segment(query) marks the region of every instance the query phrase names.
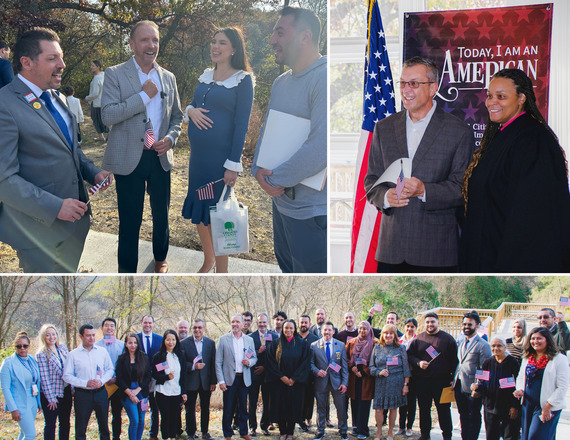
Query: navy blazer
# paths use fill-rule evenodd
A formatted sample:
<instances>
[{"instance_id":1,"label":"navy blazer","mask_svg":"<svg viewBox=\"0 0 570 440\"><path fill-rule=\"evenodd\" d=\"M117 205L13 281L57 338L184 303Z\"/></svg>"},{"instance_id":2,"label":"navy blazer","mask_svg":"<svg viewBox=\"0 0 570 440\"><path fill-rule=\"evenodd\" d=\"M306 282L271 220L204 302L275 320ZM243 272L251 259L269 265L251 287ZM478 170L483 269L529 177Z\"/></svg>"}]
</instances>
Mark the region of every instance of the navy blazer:
<instances>
[{"instance_id":1,"label":"navy blazer","mask_svg":"<svg viewBox=\"0 0 570 440\"><path fill-rule=\"evenodd\" d=\"M209 390L210 385L217 385L217 379L215 369L215 361L216 351L215 342L204 335L202 339L202 362L206 366L200 370L193 370L193 360L198 355L195 344L194 336L192 335L181 341L181 346L185 353L186 369L186 391L198 391L201 385L203 390Z\"/></svg>"},{"instance_id":2,"label":"navy blazer","mask_svg":"<svg viewBox=\"0 0 570 440\"><path fill-rule=\"evenodd\" d=\"M142 347L142 351L147 355L150 363L154 356L160 349L162 342L163 337L159 335L152 332L152 339L150 353L146 353L146 345L146 341L142 332L137 334L139 338Z\"/></svg>"}]
</instances>

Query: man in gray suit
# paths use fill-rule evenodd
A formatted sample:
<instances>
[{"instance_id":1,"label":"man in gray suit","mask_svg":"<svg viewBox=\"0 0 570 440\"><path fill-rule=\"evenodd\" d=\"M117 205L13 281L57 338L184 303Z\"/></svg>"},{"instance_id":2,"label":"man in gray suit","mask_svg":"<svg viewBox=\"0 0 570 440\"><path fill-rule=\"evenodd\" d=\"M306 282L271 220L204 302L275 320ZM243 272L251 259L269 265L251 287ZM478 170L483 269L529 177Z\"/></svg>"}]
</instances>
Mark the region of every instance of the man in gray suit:
<instances>
[{"instance_id":1,"label":"man in gray suit","mask_svg":"<svg viewBox=\"0 0 570 440\"><path fill-rule=\"evenodd\" d=\"M367 197L382 213L376 258L379 272L456 272L459 234L455 211L464 205L461 192L463 176L473 151L473 133L466 124L458 118L444 111L433 99L438 89L438 70L432 60L415 57L404 62L400 83L402 102L405 109L377 123L375 128L369 156L368 171L364 184L367 191ZM392 163L401 158L412 158L412 177L406 179L400 198L394 189L383 183L371 189L375 182Z\"/></svg>"},{"instance_id":2,"label":"man in gray suit","mask_svg":"<svg viewBox=\"0 0 570 440\"><path fill-rule=\"evenodd\" d=\"M234 403L237 399L239 417L239 429L240 437L246 440L250 440L247 423L248 417L247 401L248 389L252 382L251 375L251 368L257 363L257 357L253 339L243 333L243 318L241 314L235 314L231 319L232 331L219 338L216 354L216 374L220 388L223 392L223 411L222 426L223 434L226 440L232 439L233 431L231 422Z\"/></svg>"},{"instance_id":3,"label":"man in gray suit","mask_svg":"<svg viewBox=\"0 0 570 440\"><path fill-rule=\"evenodd\" d=\"M122 273L136 273L138 261L138 241L143 211L145 186L149 195L153 222L153 236L154 272L159 273L168 273L167 255L169 244L168 214L170 199L170 171L173 165L173 148L181 130L182 114L174 75L162 68L155 62L159 49L158 27L154 22L140 21L131 30L129 44L135 55L126 62L106 69L102 97L102 118L105 125L112 126L108 138L103 164L115 173L119 220L118 269Z\"/></svg>"},{"instance_id":4,"label":"man in gray suit","mask_svg":"<svg viewBox=\"0 0 570 440\"><path fill-rule=\"evenodd\" d=\"M461 423L461 435L463 440L476 440L479 436L481 425L481 415L482 399L471 397L471 386L475 381L476 370L480 370L484 361L492 355L491 349L489 344L477 334L477 330L480 324L480 317L476 311L464 313L463 324L463 334L465 337L459 345L457 353L459 362L456 368L453 380L456 401Z\"/></svg>"},{"instance_id":5,"label":"man in gray suit","mask_svg":"<svg viewBox=\"0 0 570 440\"><path fill-rule=\"evenodd\" d=\"M187 400L185 404L186 408L186 431L189 439L194 440L197 428L196 421L196 404L197 396L200 396L202 440L212 440L212 436L209 433L209 408L211 393L215 390L217 381L215 365L216 351L215 342L211 339L204 336L206 325L204 320L198 318L194 320L192 328L193 335L186 338L181 342L181 346L184 350L187 365L186 369L187 375L185 383L186 387Z\"/></svg>"},{"instance_id":6,"label":"man in gray suit","mask_svg":"<svg viewBox=\"0 0 570 440\"><path fill-rule=\"evenodd\" d=\"M333 399L337 412L339 431L342 440L347 440L347 416L345 395L348 383L348 369L345 345L333 338L334 325L328 320L321 328L323 337L311 344L311 371L315 377L314 384L314 390L317 402L317 411L318 415L317 432L313 440L321 440L325 434L326 412L326 404L329 400L329 393L332 393ZM339 371L334 370L340 366Z\"/></svg>"},{"instance_id":7,"label":"man in gray suit","mask_svg":"<svg viewBox=\"0 0 570 440\"><path fill-rule=\"evenodd\" d=\"M55 90L61 86L61 76L65 65L58 35L50 29L36 28L22 34L14 46L14 63L18 75L12 82L0 90L0 135L2 151L0 158L0 241L7 243L16 250L21 268L26 272L76 272L90 225L90 208L87 204L89 198L83 180L93 184L103 182L109 173L98 168L83 153L77 143L77 121Z\"/></svg>"}]
</instances>

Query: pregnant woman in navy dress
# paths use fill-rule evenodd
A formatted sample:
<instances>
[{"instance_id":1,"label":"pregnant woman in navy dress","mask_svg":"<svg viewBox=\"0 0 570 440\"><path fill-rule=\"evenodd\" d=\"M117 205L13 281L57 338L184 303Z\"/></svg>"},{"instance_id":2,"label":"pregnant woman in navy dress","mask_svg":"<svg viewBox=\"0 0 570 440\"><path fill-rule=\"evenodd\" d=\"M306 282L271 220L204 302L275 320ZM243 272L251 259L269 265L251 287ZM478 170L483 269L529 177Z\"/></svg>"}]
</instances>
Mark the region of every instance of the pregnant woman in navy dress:
<instances>
[{"instance_id":1,"label":"pregnant woman in navy dress","mask_svg":"<svg viewBox=\"0 0 570 440\"><path fill-rule=\"evenodd\" d=\"M215 67L206 69L200 78L191 103L186 109L184 118L189 119L188 135L191 149L189 169L189 186L182 212L183 217L191 220L197 227L204 254L204 262L198 273L213 272L228 272L228 256L214 256L210 222L209 208L217 203L225 185L234 186L237 180L238 172L242 172L241 157L247 132L253 99L253 76L246 56L244 39L240 29L231 27L216 31L211 44L210 54ZM199 201L197 189L219 179L223 179L213 185L214 198Z\"/></svg>"}]
</instances>

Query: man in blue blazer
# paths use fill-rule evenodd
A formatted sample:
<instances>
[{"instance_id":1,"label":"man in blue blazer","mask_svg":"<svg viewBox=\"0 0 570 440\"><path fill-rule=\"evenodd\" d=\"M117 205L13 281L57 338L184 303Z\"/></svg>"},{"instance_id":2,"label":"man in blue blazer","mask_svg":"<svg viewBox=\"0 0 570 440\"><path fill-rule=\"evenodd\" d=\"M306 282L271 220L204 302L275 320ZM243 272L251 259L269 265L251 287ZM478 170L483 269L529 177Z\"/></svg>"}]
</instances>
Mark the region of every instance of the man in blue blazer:
<instances>
[{"instance_id":1,"label":"man in blue blazer","mask_svg":"<svg viewBox=\"0 0 570 440\"><path fill-rule=\"evenodd\" d=\"M187 400L185 404L186 410L186 429L189 440L194 440L197 428L196 419L196 402L198 395L200 396L202 440L211 440L213 439L209 432L210 399L211 393L215 390L217 382L215 367L216 348L213 340L205 336L206 324L204 320L198 318L193 321L192 329L193 335L186 338L180 343L184 351L186 364L186 379L185 383L186 387Z\"/></svg>"},{"instance_id":2,"label":"man in blue blazer","mask_svg":"<svg viewBox=\"0 0 570 440\"><path fill-rule=\"evenodd\" d=\"M337 411L339 431L342 440L347 440L347 416L345 395L348 384L348 366L345 345L337 339L333 339L334 327L333 322L327 321L321 328L322 338L311 344L311 370L315 378L314 383L314 389L316 397L318 418L317 432L313 440L320 440L325 436L326 413L326 403L329 399L329 392L333 397L333 401Z\"/></svg>"},{"instance_id":3,"label":"man in blue blazer","mask_svg":"<svg viewBox=\"0 0 570 440\"><path fill-rule=\"evenodd\" d=\"M11 62L9 60L10 48L6 42L0 39L0 89L12 81L14 76Z\"/></svg>"},{"instance_id":4,"label":"man in blue blazer","mask_svg":"<svg viewBox=\"0 0 570 440\"><path fill-rule=\"evenodd\" d=\"M152 332L154 325L154 319L152 315L145 315L141 322L142 328L142 332L137 334L141 342L142 348L149 360L150 369L152 367L152 360L154 356L160 349L163 337ZM159 427L159 412L155 397L153 382L151 382L149 397L149 405L151 409L151 427L149 433L150 440L157 440Z\"/></svg>"}]
</instances>

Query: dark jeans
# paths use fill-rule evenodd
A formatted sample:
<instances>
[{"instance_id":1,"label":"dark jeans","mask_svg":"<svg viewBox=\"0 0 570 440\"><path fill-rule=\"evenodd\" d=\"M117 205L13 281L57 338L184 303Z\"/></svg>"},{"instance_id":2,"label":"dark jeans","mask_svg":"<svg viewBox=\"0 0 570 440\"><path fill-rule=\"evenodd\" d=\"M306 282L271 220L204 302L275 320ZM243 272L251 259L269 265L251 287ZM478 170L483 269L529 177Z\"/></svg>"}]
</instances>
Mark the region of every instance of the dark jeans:
<instances>
[{"instance_id":1,"label":"dark jeans","mask_svg":"<svg viewBox=\"0 0 570 440\"><path fill-rule=\"evenodd\" d=\"M256 430L258 425L257 422L256 411L260 390L261 392L263 409L262 410L262 414L260 422L260 427L262 430L268 428L270 424L270 399L269 384L264 383L265 374L262 374L261 377L256 377L252 380L252 384L249 389L249 426L251 430Z\"/></svg>"},{"instance_id":2,"label":"dark jeans","mask_svg":"<svg viewBox=\"0 0 570 440\"><path fill-rule=\"evenodd\" d=\"M279 213L274 203L273 206L274 252L280 268L283 273L327 273L327 215L318 216L303 220L299 220Z\"/></svg>"},{"instance_id":3,"label":"dark jeans","mask_svg":"<svg viewBox=\"0 0 570 440\"><path fill-rule=\"evenodd\" d=\"M486 438L489 440L499 439L501 437L505 440L517 440L520 438L521 418L521 412L519 408L518 416L516 419L512 420L509 416L508 412L504 412L502 415L490 413L491 412L484 411L484 417L486 433Z\"/></svg>"},{"instance_id":4,"label":"dark jeans","mask_svg":"<svg viewBox=\"0 0 570 440\"><path fill-rule=\"evenodd\" d=\"M223 392L223 407L222 428L224 437L232 437L233 433L232 424L233 403L237 398L239 415L239 433L241 437L248 434L247 420L248 416L247 411L247 401L248 387L245 386L242 375L236 375L233 384L227 387L226 391Z\"/></svg>"},{"instance_id":5,"label":"dark jeans","mask_svg":"<svg viewBox=\"0 0 570 440\"><path fill-rule=\"evenodd\" d=\"M58 402L55 410L50 410L48 407L48 402L44 394L40 392L41 404L45 419L44 434L44 440L55 440L55 434L56 422L59 418L59 440L68 440L70 432L70 417L72 405L71 385L64 388L64 394L62 398L58 398Z\"/></svg>"},{"instance_id":6,"label":"dark jeans","mask_svg":"<svg viewBox=\"0 0 570 440\"><path fill-rule=\"evenodd\" d=\"M149 395L149 406L151 410L151 425L149 433L149 437L158 437L159 425L160 427L159 420L159 409L156 400L156 393L152 392Z\"/></svg>"},{"instance_id":7,"label":"dark jeans","mask_svg":"<svg viewBox=\"0 0 570 440\"><path fill-rule=\"evenodd\" d=\"M455 390L455 396L457 407L459 413L461 425L461 435L463 440L476 440L479 436L481 425L481 416L482 398L474 398L469 394L462 392L460 384L458 380L458 384Z\"/></svg>"},{"instance_id":8,"label":"dark jeans","mask_svg":"<svg viewBox=\"0 0 570 440\"><path fill-rule=\"evenodd\" d=\"M432 402L434 402L437 410L440 428L444 439L451 439L453 427L451 413L451 403L440 404L440 399L443 388L449 385L449 378L445 379L431 378L418 378L416 382L420 420L420 431L423 436L429 437L432 426L431 413Z\"/></svg>"},{"instance_id":9,"label":"dark jeans","mask_svg":"<svg viewBox=\"0 0 570 440\"><path fill-rule=\"evenodd\" d=\"M107 392L105 387L102 387L97 390L87 390L79 388L75 388L74 406L76 422L75 423L75 436L76 440L85 440L87 427L92 413L94 410L97 421L101 440L110 440L110 436L108 422L108 415L109 401Z\"/></svg>"},{"instance_id":10,"label":"dark jeans","mask_svg":"<svg viewBox=\"0 0 570 440\"><path fill-rule=\"evenodd\" d=\"M162 261L166 259L169 246L169 230L168 217L170 198L170 171L165 172L155 151L144 150L138 165L130 175L115 175L116 183L117 203L119 215L118 268L119 273L136 273L138 261L138 247L139 233L142 222L144 204L145 190L149 194L153 225L153 253L156 261Z\"/></svg>"},{"instance_id":11,"label":"dark jeans","mask_svg":"<svg viewBox=\"0 0 570 440\"><path fill-rule=\"evenodd\" d=\"M185 405L186 411L186 431L189 436L195 436L197 431L196 414L196 403L198 395L200 396L200 403L201 413L200 415L201 431L203 435L208 433L209 427L209 410L211 394L210 389L204 390L200 384L200 389L193 391L187 390L187 400Z\"/></svg>"},{"instance_id":12,"label":"dark jeans","mask_svg":"<svg viewBox=\"0 0 570 440\"><path fill-rule=\"evenodd\" d=\"M112 419L112 434L113 440L120 440L121 433L122 419L122 411L123 407L121 398L123 397L121 394L125 395L118 388L109 399L111 407Z\"/></svg>"},{"instance_id":13,"label":"dark jeans","mask_svg":"<svg viewBox=\"0 0 570 440\"><path fill-rule=\"evenodd\" d=\"M181 395L169 396L164 395L157 391L155 394L156 401L160 412L161 419L160 430L163 439L174 438L178 436L181 429Z\"/></svg>"},{"instance_id":14,"label":"dark jeans","mask_svg":"<svg viewBox=\"0 0 570 440\"><path fill-rule=\"evenodd\" d=\"M416 410L416 392L414 380L411 377L408 386L409 391L407 395L408 401L407 405L403 406L399 408L399 429L412 429L415 420Z\"/></svg>"}]
</instances>

